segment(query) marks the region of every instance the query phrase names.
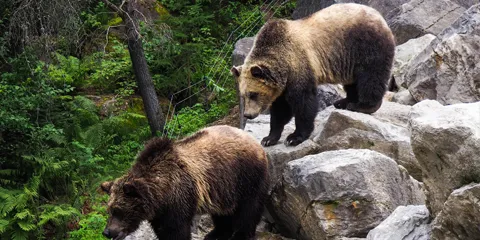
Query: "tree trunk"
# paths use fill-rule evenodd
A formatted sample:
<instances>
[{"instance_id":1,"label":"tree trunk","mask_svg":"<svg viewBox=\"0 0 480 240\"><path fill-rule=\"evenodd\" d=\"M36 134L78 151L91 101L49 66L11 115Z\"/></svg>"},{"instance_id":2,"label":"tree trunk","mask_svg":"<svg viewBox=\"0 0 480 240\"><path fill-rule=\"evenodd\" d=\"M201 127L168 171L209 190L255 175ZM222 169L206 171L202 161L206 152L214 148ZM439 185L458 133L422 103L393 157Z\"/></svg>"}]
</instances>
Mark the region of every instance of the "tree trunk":
<instances>
[{"instance_id":1,"label":"tree trunk","mask_svg":"<svg viewBox=\"0 0 480 240\"><path fill-rule=\"evenodd\" d=\"M162 132L165 124L163 114L161 110L154 86L148 67L142 44L142 40L139 31L140 31L138 22L139 18L136 8L137 0L127 0L121 9L107 0L103 0L107 5L119 14L125 24L125 30L127 35L128 47L129 52L135 76L143 103L152 135L154 136Z\"/></svg>"}]
</instances>

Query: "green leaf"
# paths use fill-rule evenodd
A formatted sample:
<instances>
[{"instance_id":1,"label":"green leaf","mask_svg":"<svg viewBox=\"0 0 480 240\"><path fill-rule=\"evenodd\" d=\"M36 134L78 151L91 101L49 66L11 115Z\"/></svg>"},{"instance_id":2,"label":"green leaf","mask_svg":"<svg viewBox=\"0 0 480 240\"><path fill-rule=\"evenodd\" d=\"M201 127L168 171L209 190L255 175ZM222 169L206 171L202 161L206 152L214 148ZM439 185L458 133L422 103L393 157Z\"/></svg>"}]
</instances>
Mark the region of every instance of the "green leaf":
<instances>
[{"instance_id":1,"label":"green leaf","mask_svg":"<svg viewBox=\"0 0 480 240\"><path fill-rule=\"evenodd\" d=\"M31 231L37 228L38 227L34 224L30 222L24 221L17 221L18 226L23 230L29 232L27 231Z\"/></svg>"},{"instance_id":2,"label":"green leaf","mask_svg":"<svg viewBox=\"0 0 480 240\"><path fill-rule=\"evenodd\" d=\"M9 226L10 222L9 221L4 219L0 219L0 233L2 233L6 231L8 226Z\"/></svg>"}]
</instances>

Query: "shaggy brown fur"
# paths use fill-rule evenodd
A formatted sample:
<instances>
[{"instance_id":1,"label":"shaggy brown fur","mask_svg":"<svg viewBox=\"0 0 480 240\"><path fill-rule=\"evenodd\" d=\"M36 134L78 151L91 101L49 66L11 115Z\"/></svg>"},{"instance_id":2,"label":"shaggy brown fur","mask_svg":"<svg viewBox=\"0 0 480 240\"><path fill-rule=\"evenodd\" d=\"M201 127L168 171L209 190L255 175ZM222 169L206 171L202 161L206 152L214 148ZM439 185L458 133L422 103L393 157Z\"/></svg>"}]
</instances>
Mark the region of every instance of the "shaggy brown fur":
<instances>
[{"instance_id":1,"label":"shaggy brown fur","mask_svg":"<svg viewBox=\"0 0 480 240\"><path fill-rule=\"evenodd\" d=\"M348 3L350 4L335 4L303 19L293 21L285 20L274 20L265 24L258 34L251 51L242 66L232 68L232 73L239 79L239 89L245 100L245 117L254 118L270 106L271 120L271 130L269 135L261 141L266 146L276 144L286 123L295 115L297 130L286 138L286 145L297 145L307 139L313 130L313 122L318 110L316 95L316 85L327 83L343 84L348 97L333 104L338 108L367 113L373 113L380 107L390 74L394 56L395 44L393 35L382 16L375 10L364 5Z\"/></svg>"},{"instance_id":2,"label":"shaggy brown fur","mask_svg":"<svg viewBox=\"0 0 480 240\"><path fill-rule=\"evenodd\" d=\"M250 136L242 130L227 126L213 126L202 130L190 137L174 142L170 140L157 138L150 141L139 155L136 162L126 175L112 182L106 182L101 185L102 189L111 195L108 204L109 219L103 235L116 239L122 239L137 229L141 221L145 220L149 221L159 239L191 239L190 226L195 214L210 213L216 227L205 239L250 239L254 237L256 226L260 220L269 183L267 158L263 148Z\"/></svg>"}]
</instances>

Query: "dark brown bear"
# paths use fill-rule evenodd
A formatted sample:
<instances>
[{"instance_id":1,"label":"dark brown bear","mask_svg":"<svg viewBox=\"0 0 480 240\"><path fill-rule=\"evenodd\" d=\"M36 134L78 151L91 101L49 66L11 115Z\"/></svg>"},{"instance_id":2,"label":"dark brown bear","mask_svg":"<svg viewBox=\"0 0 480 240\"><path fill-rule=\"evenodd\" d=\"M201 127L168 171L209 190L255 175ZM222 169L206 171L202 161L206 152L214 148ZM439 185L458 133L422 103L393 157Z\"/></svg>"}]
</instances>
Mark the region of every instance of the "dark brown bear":
<instances>
[{"instance_id":1,"label":"dark brown bear","mask_svg":"<svg viewBox=\"0 0 480 240\"><path fill-rule=\"evenodd\" d=\"M247 56L243 65L230 70L238 78L240 94L245 98L245 117L252 119L270 107L270 134L261 141L264 146L275 145L280 138L285 125L295 116L296 130L288 136L285 145L298 145L309 137L314 128L314 119L318 110L317 85L326 83L343 84L347 97L334 103L335 107L369 114L375 112L381 106L391 72L395 49L395 42L392 32L379 12L364 5L350 3L348 4L336 4L315 13L308 17L294 21L288 20L274 20L266 23L258 33L251 51Z\"/></svg>"},{"instance_id":2,"label":"dark brown bear","mask_svg":"<svg viewBox=\"0 0 480 240\"><path fill-rule=\"evenodd\" d=\"M215 227L204 239L254 239L255 230L263 212L265 199L267 195L269 180L266 154L260 144L252 137L240 129L226 126L216 126L206 128L189 137L175 142L167 139L156 138L149 142L127 174L111 182L103 182L100 187L110 195L107 210L109 214L107 225L103 233L106 237L120 240L136 230L141 222L145 220L149 221L158 239L175 240L191 240L191 225L194 214L210 213Z\"/></svg>"}]
</instances>

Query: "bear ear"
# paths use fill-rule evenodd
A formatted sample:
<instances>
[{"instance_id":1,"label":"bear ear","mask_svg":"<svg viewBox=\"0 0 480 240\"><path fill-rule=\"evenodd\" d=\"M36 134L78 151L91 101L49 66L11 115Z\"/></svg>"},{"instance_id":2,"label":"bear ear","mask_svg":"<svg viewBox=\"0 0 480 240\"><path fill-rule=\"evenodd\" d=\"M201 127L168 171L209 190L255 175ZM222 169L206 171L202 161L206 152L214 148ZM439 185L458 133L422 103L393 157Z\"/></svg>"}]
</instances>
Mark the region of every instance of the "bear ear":
<instances>
[{"instance_id":1,"label":"bear ear","mask_svg":"<svg viewBox=\"0 0 480 240\"><path fill-rule=\"evenodd\" d=\"M252 66L250 70L253 77L263 79L267 81L274 81L274 79L270 70L268 67L261 65L254 65L256 66Z\"/></svg>"},{"instance_id":2,"label":"bear ear","mask_svg":"<svg viewBox=\"0 0 480 240\"><path fill-rule=\"evenodd\" d=\"M143 191L144 193L147 187L147 186L144 180L145 179L134 179L124 183L123 187L123 191L125 195L132 197L141 197Z\"/></svg>"},{"instance_id":3,"label":"bear ear","mask_svg":"<svg viewBox=\"0 0 480 240\"><path fill-rule=\"evenodd\" d=\"M242 68L240 65L239 67L233 66L230 70L230 71L234 77L238 78L239 77L241 73Z\"/></svg>"},{"instance_id":4,"label":"bear ear","mask_svg":"<svg viewBox=\"0 0 480 240\"><path fill-rule=\"evenodd\" d=\"M110 194L111 187L113 186L113 181L106 181L108 182L103 182L100 186L103 191L108 194Z\"/></svg>"},{"instance_id":5,"label":"bear ear","mask_svg":"<svg viewBox=\"0 0 480 240\"><path fill-rule=\"evenodd\" d=\"M135 183L129 182L128 182L123 185L123 192L128 196L135 197L139 196L137 186L136 188Z\"/></svg>"}]
</instances>

